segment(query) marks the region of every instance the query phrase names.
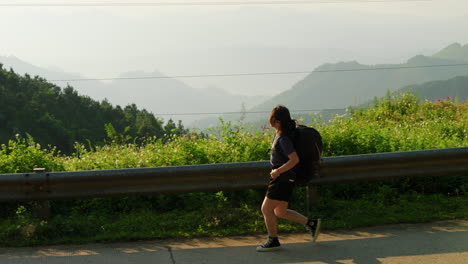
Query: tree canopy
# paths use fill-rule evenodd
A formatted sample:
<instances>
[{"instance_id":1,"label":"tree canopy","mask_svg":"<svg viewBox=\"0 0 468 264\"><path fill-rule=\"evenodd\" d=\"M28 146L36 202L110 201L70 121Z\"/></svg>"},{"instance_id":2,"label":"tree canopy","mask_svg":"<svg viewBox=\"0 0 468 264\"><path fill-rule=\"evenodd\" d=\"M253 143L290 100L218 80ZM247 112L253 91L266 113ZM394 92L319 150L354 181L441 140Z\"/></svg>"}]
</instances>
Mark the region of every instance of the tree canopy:
<instances>
[{"instance_id":1,"label":"tree canopy","mask_svg":"<svg viewBox=\"0 0 468 264\"><path fill-rule=\"evenodd\" d=\"M168 134L176 134L187 133L180 121L176 127L170 119L165 127L163 120L157 118L145 109L141 110L134 104L123 107L119 106L114 106L106 100L99 102L87 96L80 95L73 87L69 86L63 89L38 76L32 77L27 74L23 76L18 75L13 69L7 70L0 63L0 143L4 143L18 135L30 134L39 144L46 146L51 145L66 153L73 151L74 142L84 142L89 141L95 144L109 140L118 139L122 141L139 138L156 137L163 137Z\"/></svg>"}]
</instances>

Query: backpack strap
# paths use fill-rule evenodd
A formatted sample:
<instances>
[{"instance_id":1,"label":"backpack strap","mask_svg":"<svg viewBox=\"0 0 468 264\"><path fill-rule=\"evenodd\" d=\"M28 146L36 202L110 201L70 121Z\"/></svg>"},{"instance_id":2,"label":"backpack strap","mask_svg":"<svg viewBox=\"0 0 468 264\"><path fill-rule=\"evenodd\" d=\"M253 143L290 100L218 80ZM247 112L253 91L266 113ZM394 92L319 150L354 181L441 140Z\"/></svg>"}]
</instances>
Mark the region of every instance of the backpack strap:
<instances>
[{"instance_id":1,"label":"backpack strap","mask_svg":"<svg viewBox=\"0 0 468 264\"><path fill-rule=\"evenodd\" d=\"M317 143L314 144L316 148L318 154L319 160L321 160L322 154L322 153L319 148L317 144Z\"/></svg>"}]
</instances>

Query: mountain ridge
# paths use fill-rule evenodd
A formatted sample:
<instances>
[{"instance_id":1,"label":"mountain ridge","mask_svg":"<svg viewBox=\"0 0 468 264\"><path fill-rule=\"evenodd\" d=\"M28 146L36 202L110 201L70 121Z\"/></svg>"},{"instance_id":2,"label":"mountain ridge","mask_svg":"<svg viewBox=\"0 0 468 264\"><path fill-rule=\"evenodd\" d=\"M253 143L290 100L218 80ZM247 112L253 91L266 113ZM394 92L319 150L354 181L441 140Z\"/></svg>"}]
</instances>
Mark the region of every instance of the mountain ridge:
<instances>
[{"instance_id":1,"label":"mountain ridge","mask_svg":"<svg viewBox=\"0 0 468 264\"><path fill-rule=\"evenodd\" d=\"M444 58L448 59L459 60L468 62L468 43L463 46L459 43L453 43L440 51L434 54L433 57L440 58Z\"/></svg>"},{"instance_id":2,"label":"mountain ridge","mask_svg":"<svg viewBox=\"0 0 468 264\"><path fill-rule=\"evenodd\" d=\"M328 63L321 65L303 79L298 82L289 89L275 96L269 100L250 109L252 111L260 111L271 110L275 105L282 104L288 106L291 110L304 109L327 109L344 108L363 103L375 97L382 97L388 89L392 91L405 86L439 80L445 80L457 76L468 75L468 66L450 67L436 67L437 65L460 64L460 60L449 59L439 53L437 57L431 56L417 55L410 58L403 64L388 64L366 65L353 61L341 62L332 64ZM456 49L461 52L460 57L468 54L468 49ZM424 66L419 68L416 66Z\"/></svg>"},{"instance_id":3,"label":"mountain ridge","mask_svg":"<svg viewBox=\"0 0 468 264\"><path fill-rule=\"evenodd\" d=\"M195 122L198 118L193 116L165 115L173 113L222 112L239 111L244 103L249 108L268 97L238 95L230 93L218 87L200 88L194 88L175 78L171 78L156 70L149 72L137 70L121 73L113 80L104 82L95 80L60 82L51 82L63 88L69 85L73 87L79 94L89 96L96 100L108 100L111 104L124 106L134 104L155 114L165 114L160 118L178 120L183 120L185 125ZM0 62L6 67L12 68L16 72L23 75L39 76L48 80L65 80L88 79L83 76L62 71L58 71L39 67L13 56L0 56ZM165 77L163 78L131 79L133 77L139 78L150 77Z\"/></svg>"}]
</instances>

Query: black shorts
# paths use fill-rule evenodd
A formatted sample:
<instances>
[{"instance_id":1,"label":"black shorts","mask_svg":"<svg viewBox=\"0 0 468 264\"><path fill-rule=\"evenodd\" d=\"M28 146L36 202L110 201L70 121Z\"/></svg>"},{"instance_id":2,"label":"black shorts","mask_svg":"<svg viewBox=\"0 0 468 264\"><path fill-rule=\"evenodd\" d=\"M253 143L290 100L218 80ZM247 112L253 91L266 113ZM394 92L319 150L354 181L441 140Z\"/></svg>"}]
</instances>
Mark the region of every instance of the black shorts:
<instances>
[{"instance_id":1,"label":"black shorts","mask_svg":"<svg viewBox=\"0 0 468 264\"><path fill-rule=\"evenodd\" d=\"M274 180L270 178L270 180L267 191L266 197L272 200L277 200L282 201L289 202L291 196L294 188L296 175L293 171L289 171L282 174Z\"/></svg>"}]
</instances>

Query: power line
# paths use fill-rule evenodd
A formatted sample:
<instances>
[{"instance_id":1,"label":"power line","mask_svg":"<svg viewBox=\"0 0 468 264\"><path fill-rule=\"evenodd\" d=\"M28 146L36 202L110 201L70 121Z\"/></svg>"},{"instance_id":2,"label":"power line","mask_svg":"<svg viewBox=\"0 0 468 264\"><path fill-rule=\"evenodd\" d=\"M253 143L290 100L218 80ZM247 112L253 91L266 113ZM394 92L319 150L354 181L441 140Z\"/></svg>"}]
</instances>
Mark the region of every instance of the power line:
<instances>
[{"instance_id":1,"label":"power line","mask_svg":"<svg viewBox=\"0 0 468 264\"><path fill-rule=\"evenodd\" d=\"M0 3L0 7L156 7L173 6L171 7L180 6L232 6L255 5L298 5L321 4L333 4L340 3L338 4L353 3L387 3L410 2L429 2L434 0L333 0L329 1L319 0L315 1L299 0L294 0L290 1L230 1L220 2L208 1L186 2L113 2L101 3L97 2L91 3Z\"/></svg>"},{"instance_id":2,"label":"power line","mask_svg":"<svg viewBox=\"0 0 468 264\"><path fill-rule=\"evenodd\" d=\"M270 111L243 111L245 112L240 111L238 112L216 112L196 113L169 113L155 114L153 115L160 116L181 116L200 115L219 115L240 114L263 114L272 112ZM342 109L310 109L308 110L290 110L291 113L299 113L314 112L327 111L331 111L344 110Z\"/></svg>"},{"instance_id":3,"label":"power line","mask_svg":"<svg viewBox=\"0 0 468 264\"><path fill-rule=\"evenodd\" d=\"M300 71L271 72L243 73L216 74L196 75L185 75L163 76L134 77L126 77L104 78L92 78L70 79L64 79L48 80L54 82L67 82L90 81L103 81L126 80L135 80L158 79L164 79L187 78L196 78L219 77L231 77L254 76L277 75L309 74L314 73L348 72L372 71L383 70L388 70L411 69L423 68L444 67L449 67L468 66L468 63L463 63L459 64L448 64L430 65L410 66L390 67L368 68L345 69L331 70Z\"/></svg>"}]
</instances>

